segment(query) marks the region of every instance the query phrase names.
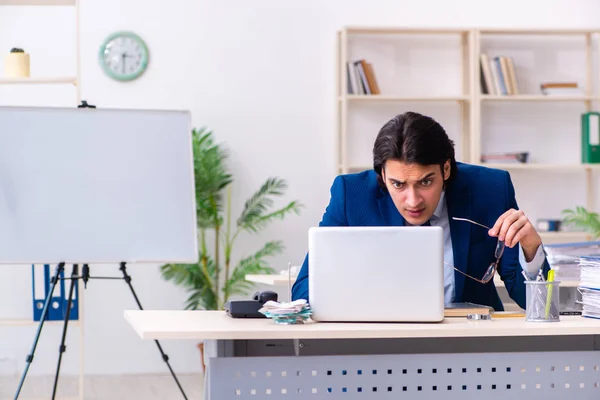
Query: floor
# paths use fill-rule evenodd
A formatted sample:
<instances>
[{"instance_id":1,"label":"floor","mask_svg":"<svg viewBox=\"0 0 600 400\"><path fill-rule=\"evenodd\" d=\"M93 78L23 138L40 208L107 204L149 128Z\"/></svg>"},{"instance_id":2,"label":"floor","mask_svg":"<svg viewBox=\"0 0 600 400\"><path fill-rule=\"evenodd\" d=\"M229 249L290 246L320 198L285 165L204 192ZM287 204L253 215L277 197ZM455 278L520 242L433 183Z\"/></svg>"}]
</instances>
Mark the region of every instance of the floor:
<instances>
[{"instance_id":1,"label":"floor","mask_svg":"<svg viewBox=\"0 0 600 400\"><path fill-rule=\"evenodd\" d=\"M183 396L179 390L171 374L158 374L156 375L103 376L85 376L84 400L184 400ZM44 377L28 376L18 399L23 400L32 400L51 399L54 381L54 376ZM186 395L188 400L202 400L202 376L198 374L178 374L177 377ZM56 400L63 399L73 400L78 399L78 377L60 376ZM20 377L10 377L0 376L0 399L14 398Z\"/></svg>"}]
</instances>

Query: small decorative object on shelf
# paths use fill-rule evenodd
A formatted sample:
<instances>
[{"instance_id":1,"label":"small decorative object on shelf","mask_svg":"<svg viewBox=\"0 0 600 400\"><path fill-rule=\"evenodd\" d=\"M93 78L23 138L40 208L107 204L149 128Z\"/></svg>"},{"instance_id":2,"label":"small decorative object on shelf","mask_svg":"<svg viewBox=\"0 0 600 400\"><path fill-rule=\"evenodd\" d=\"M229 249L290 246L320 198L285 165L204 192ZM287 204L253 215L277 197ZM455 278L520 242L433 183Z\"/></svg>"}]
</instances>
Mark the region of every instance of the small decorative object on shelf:
<instances>
[{"instance_id":1,"label":"small decorative object on shelf","mask_svg":"<svg viewBox=\"0 0 600 400\"><path fill-rule=\"evenodd\" d=\"M28 78L30 75L30 55L20 48L12 48L9 54L5 55L5 76L8 78Z\"/></svg>"}]
</instances>

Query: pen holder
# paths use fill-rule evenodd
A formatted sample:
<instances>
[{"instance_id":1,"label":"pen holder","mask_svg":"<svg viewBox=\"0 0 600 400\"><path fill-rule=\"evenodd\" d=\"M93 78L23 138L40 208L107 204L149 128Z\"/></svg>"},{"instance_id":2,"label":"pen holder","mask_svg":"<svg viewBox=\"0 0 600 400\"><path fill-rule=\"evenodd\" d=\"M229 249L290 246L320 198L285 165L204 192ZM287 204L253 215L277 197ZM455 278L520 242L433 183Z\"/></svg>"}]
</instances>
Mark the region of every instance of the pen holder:
<instances>
[{"instance_id":1,"label":"pen holder","mask_svg":"<svg viewBox=\"0 0 600 400\"><path fill-rule=\"evenodd\" d=\"M560 281L554 281L550 282L542 281L525 281L526 289L526 321L537 322L557 322L560 320L559 313L559 304L560 306L559 291Z\"/></svg>"}]
</instances>

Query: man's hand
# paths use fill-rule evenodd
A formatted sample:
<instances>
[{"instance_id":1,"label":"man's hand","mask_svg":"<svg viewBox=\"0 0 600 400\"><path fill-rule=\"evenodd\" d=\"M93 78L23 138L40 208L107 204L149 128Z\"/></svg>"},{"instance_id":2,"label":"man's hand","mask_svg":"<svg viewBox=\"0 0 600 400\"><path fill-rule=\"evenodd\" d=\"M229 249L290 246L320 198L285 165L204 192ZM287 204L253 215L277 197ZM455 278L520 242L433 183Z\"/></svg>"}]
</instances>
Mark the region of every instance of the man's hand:
<instances>
[{"instance_id":1,"label":"man's hand","mask_svg":"<svg viewBox=\"0 0 600 400\"><path fill-rule=\"evenodd\" d=\"M489 232L490 236L498 237L507 247L511 248L520 243L524 253L526 261L529 262L533 259L539 246L542 242L541 238L523 211L520 210L510 209L500 216Z\"/></svg>"}]
</instances>

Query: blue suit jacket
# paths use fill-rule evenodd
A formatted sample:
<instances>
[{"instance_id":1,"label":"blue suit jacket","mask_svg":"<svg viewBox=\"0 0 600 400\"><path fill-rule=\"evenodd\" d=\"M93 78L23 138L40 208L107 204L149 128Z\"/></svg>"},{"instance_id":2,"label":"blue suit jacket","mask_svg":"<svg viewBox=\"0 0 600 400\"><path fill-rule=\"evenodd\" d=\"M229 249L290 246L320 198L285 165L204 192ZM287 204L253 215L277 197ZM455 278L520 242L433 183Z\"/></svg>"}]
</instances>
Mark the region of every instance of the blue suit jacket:
<instances>
[{"instance_id":1,"label":"blue suit jacket","mask_svg":"<svg viewBox=\"0 0 600 400\"><path fill-rule=\"evenodd\" d=\"M488 230L466 222L452 220L451 217L463 217L492 227L499 216L511 208L518 209L513 186L509 174L505 171L467 164L457 163L458 170L454 180L447 185L445 198L447 205L455 267L472 276L481 278L493 260L497 239L488 235ZM341 175L335 178L331 188L331 198L319 226L403 226L406 222L395 206L389 194L378 185L375 172L371 170L355 174ZM485 285L475 281L455 271L455 302L469 302L491 306L497 311L505 310L492 280ZM525 308L526 302L526 294L523 274L519 259L519 245L512 248L506 246L497 271L504 283L509 295L520 307ZM292 299L308 299L308 255L307 255L292 290ZM549 269L548 261L544 259L543 268L545 277Z\"/></svg>"}]
</instances>

